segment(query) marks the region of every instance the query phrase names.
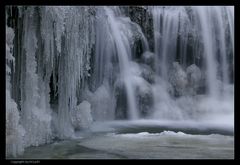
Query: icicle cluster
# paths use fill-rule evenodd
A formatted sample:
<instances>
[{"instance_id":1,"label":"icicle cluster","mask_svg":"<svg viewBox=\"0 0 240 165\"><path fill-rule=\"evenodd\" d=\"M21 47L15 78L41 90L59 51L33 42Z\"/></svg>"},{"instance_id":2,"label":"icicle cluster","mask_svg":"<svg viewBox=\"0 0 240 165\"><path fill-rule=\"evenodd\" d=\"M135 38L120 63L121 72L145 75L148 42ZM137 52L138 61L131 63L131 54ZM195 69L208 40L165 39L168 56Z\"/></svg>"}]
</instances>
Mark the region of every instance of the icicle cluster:
<instances>
[{"instance_id":1,"label":"icicle cluster","mask_svg":"<svg viewBox=\"0 0 240 165\"><path fill-rule=\"evenodd\" d=\"M70 112L76 109L77 103L77 93L78 87L84 86L86 78L90 76L90 56L93 49L94 39L94 34L93 23L94 25L93 16L89 12L90 8L86 7L70 7L66 9L65 13L64 26L64 33L62 36L61 47L61 51L59 59L58 74L58 89L59 93L58 118L58 122L57 126L59 131L59 138L65 138L73 135L73 128L71 123L71 119Z\"/></svg>"},{"instance_id":2,"label":"icicle cluster","mask_svg":"<svg viewBox=\"0 0 240 165\"><path fill-rule=\"evenodd\" d=\"M23 137L25 133L25 131L19 122L20 118L19 114L19 110L17 109L17 105L13 99L12 98L10 92L11 91L10 76L12 74L11 69L11 64L14 63L15 58L14 58L12 53L13 51L13 44L14 32L12 28L6 27L6 152L7 156L14 156L14 157L20 154L24 151L24 144Z\"/></svg>"},{"instance_id":3,"label":"icicle cluster","mask_svg":"<svg viewBox=\"0 0 240 165\"><path fill-rule=\"evenodd\" d=\"M34 7L30 7L24 12L24 16L23 31L25 32L23 35L23 48L22 61L26 65L22 65L23 72L22 73L22 94L21 99L22 105L21 103L22 115L22 123L26 131L25 142L26 146L30 146L32 145L36 146L47 143L51 140L51 121L50 110L48 105L46 105L50 103L46 100L42 100L48 98L48 92L44 89L44 84L41 80L40 74L36 73L41 71L39 69L37 72L37 67L38 63L37 62L36 55L38 47L38 42L36 34L37 34L37 27L36 23L37 19L36 13Z\"/></svg>"},{"instance_id":4,"label":"icicle cluster","mask_svg":"<svg viewBox=\"0 0 240 165\"><path fill-rule=\"evenodd\" d=\"M18 8L19 16L19 22L17 30L19 39L18 40L19 44L15 45L16 54L15 55L18 60L17 71L14 76L19 77L19 89L21 95L17 99L21 100L19 106L21 109L21 122L26 132L24 137L25 147L30 146L36 146L50 142L53 137L57 135L60 139L73 136L72 118L70 114L77 106L77 92L79 88L84 87L85 82L90 75L90 59L91 55L94 50L95 39L94 18L94 7L58 7L54 6L44 7L35 7L31 6ZM11 67L16 68L11 64L14 64L14 58L11 53L7 53L7 76L11 71ZM57 96L58 105L56 109L52 110L50 104L50 92L54 92L54 97ZM10 52L10 45L13 39L13 32L8 34L7 43L7 52ZM10 76L6 80L10 81ZM53 87L48 86L51 83ZM18 80L16 77L13 81ZM10 83L6 84L10 87ZM14 90L18 90L15 86ZM53 112L57 115L52 115ZM57 117L52 119L52 116Z\"/></svg>"}]
</instances>

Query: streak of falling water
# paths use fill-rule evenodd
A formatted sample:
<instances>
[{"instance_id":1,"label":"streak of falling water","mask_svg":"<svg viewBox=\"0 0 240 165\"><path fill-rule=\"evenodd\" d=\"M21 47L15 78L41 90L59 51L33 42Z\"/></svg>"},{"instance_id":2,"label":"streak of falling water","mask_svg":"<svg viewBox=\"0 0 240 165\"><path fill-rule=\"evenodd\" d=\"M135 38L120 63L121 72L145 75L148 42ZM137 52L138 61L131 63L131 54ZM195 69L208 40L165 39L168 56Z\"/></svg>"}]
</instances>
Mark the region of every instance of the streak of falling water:
<instances>
[{"instance_id":1,"label":"streak of falling water","mask_svg":"<svg viewBox=\"0 0 240 165\"><path fill-rule=\"evenodd\" d=\"M226 49L225 36L225 32L223 26L224 28L224 21L222 15L223 11L222 9L224 8L217 7L212 8L214 9L216 13L216 17L218 24L217 28L219 29L219 36L218 34L219 39L220 45L219 44L220 51L222 62L222 67L223 81L224 83L228 83L229 82L228 73L228 65L226 55Z\"/></svg>"},{"instance_id":2,"label":"streak of falling water","mask_svg":"<svg viewBox=\"0 0 240 165\"><path fill-rule=\"evenodd\" d=\"M155 38L155 53L159 56L156 56L156 66L155 64L158 73L165 79L167 79L167 69L168 71L170 57L174 57L176 53L177 36L178 30L178 14L179 13L174 10L162 8L156 7L153 11L154 26Z\"/></svg>"},{"instance_id":3,"label":"streak of falling water","mask_svg":"<svg viewBox=\"0 0 240 165\"><path fill-rule=\"evenodd\" d=\"M217 66L216 62L214 49L215 49L213 41L212 22L211 13L212 11L210 7L206 7L198 6L199 7L195 7L197 14L199 18L199 22L201 30L201 32L204 48L204 54L206 61L207 82L208 90L210 96L214 97L218 96L218 88L216 84L217 82Z\"/></svg>"},{"instance_id":4,"label":"streak of falling water","mask_svg":"<svg viewBox=\"0 0 240 165\"><path fill-rule=\"evenodd\" d=\"M127 99L128 107L128 114L130 119L137 119L139 115L138 116L138 112L136 104L136 99L134 94L134 90L133 86L132 79L130 71L130 60L131 54L130 43L125 43L123 42L128 42L128 40L124 40L124 37L128 37L123 35L125 34L121 32L121 30L118 25L119 23L115 17L113 11L110 9L106 7L105 8L106 14L107 14L110 27L116 46L118 59L119 59L120 73L126 88Z\"/></svg>"}]
</instances>

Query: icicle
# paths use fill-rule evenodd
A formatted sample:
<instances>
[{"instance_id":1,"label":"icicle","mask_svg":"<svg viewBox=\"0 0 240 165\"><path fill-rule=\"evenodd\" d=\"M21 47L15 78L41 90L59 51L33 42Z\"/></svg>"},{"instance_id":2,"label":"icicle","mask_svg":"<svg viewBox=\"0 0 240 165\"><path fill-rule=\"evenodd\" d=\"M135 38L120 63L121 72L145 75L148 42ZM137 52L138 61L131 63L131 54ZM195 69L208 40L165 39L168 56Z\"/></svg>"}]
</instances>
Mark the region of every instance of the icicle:
<instances>
[{"instance_id":1,"label":"icicle","mask_svg":"<svg viewBox=\"0 0 240 165\"><path fill-rule=\"evenodd\" d=\"M89 76L91 48L94 43L90 43L93 39L89 38L89 33L93 33L90 30L94 24L88 19L92 17L88 15L88 7L80 7L78 8L74 7L66 8L64 27L65 31L64 35L63 47L59 61L58 75L59 87L58 85L59 95L58 124L59 134L60 138L64 138L73 136L73 129L71 123L71 117L70 112L75 110L77 105L77 91L78 83L81 82L81 86L84 85L85 79Z\"/></svg>"}]
</instances>

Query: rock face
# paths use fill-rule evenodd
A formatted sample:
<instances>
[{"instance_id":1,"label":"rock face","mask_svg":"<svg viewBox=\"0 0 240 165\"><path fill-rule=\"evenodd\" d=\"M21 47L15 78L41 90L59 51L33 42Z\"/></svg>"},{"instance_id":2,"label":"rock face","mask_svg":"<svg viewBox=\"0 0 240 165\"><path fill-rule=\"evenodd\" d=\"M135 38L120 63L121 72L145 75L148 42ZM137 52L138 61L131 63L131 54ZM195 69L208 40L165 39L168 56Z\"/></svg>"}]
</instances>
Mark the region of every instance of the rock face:
<instances>
[{"instance_id":1,"label":"rock face","mask_svg":"<svg viewBox=\"0 0 240 165\"><path fill-rule=\"evenodd\" d=\"M93 121L91 113L91 106L89 102L88 101L84 101L80 103L73 112L72 115L72 121L73 125L76 130L86 129L89 128L89 127Z\"/></svg>"}]
</instances>

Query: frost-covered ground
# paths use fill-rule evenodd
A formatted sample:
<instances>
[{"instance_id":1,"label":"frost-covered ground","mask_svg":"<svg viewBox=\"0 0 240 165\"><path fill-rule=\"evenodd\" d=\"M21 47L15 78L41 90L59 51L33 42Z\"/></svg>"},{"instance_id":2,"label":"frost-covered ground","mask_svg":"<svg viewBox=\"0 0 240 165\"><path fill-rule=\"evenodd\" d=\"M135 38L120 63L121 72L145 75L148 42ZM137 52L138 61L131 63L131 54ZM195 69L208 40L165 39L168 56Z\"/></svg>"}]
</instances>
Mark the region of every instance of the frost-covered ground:
<instances>
[{"instance_id":1,"label":"frost-covered ground","mask_svg":"<svg viewBox=\"0 0 240 165\"><path fill-rule=\"evenodd\" d=\"M92 126L91 131L79 134L79 137L71 140L57 141L51 144L45 145L38 147L31 147L26 149L24 154L20 158L25 158L42 159L46 158L57 159L81 159L85 158L90 159L164 159L193 159L197 158L210 159L234 159L234 143L233 132L228 128L219 129L215 123L215 125L205 124L199 124L192 122L192 125L186 128L186 124L190 124L191 122L186 122L178 125L178 127L172 127L177 123L149 121L125 122L120 121L118 122L114 122L96 123ZM191 134L182 132L184 131L189 133L190 127L194 130ZM148 127L149 132L145 131ZM177 131L178 129L182 131ZM206 130L202 132L201 130Z\"/></svg>"}]
</instances>

